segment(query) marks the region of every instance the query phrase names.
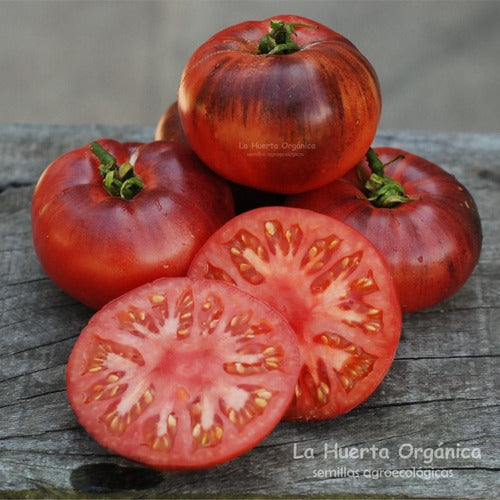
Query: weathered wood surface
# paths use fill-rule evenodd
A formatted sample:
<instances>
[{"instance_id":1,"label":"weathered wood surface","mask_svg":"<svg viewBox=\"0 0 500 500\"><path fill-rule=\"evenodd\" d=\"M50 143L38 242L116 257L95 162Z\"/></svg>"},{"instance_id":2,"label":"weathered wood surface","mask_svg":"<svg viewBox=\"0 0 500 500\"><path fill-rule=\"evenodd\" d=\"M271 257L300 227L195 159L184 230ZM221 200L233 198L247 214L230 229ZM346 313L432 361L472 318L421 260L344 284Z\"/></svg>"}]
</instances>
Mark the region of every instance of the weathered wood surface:
<instances>
[{"instance_id":1,"label":"weathered wood surface","mask_svg":"<svg viewBox=\"0 0 500 500\"><path fill-rule=\"evenodd\" d=\"M32 248L29 209L34 183L49 162L64 152L103 136L124 140L152 140L153 128L88 126L0 126L0 280L0 497L87 496L93 494L146 497L182 496L186 494L239 496L258 495L393 496L495 498L500 494L498 445L499 425L498 389L500 238L498 206L500 183L500 135L380 133L375 144L398 146L433 160L454 174L473 194L482 216L484 239L480 263L463 289L441 306L405 317L403 335L394 365L376 393L357 409L337 419L313 424L281 423L265 441L245 455L219 467L195 472L156 472L116 456L96 444L78 424L66 400L64 370L74 340L93 313L56 288L43 273ZM466 450L440 459L444 448ZM343 458L346 448L360 455ZM418 447L431 451L410 453ZM335 445L343 450L335 455Z\"/></svg>"}]
</instances>

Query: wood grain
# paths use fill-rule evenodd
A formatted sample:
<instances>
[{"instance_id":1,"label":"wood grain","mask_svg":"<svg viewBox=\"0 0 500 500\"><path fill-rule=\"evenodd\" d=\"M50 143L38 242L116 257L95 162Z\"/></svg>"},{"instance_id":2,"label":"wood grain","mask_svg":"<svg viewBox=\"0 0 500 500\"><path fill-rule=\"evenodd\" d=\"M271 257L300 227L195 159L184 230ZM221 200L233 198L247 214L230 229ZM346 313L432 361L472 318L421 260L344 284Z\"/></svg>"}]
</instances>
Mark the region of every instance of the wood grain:
<instances>
[{"instance_id":1,"label":"wood grain","mask_svg":"<svg viewBox=\"0 0 500 500\"><path fill-rule=\"evenodd\" d=\"M435 161L465 184L477 202L482 218L484 237L481 259L469 282L453 297L437 307L405 317L403 334L395 362L381 386L362 406L335 420L306 424L282 422L264 442L243 456L215 468L193 472L157 472L116 456L99 446L79 426L66 400L64 367L76 337L93 313L50 283L37 261L31 242L29 206L34 185L44 168L60 154L103 136L124 140L153 140L154 128L140 127L4 125L0 127L0 359L0 498L21 498L109 496L123 497L236 496L326 496L330 498L385 497L496 498L500 492L498 446L499 426L498 383L500 264L500 232L497 207L500 184L500 135L379 133L375 145L397 146ZM456 455L440 459L440 450L453 449ZM359 456L342 457L348 448Z\"/></svg>"}]
</instances>

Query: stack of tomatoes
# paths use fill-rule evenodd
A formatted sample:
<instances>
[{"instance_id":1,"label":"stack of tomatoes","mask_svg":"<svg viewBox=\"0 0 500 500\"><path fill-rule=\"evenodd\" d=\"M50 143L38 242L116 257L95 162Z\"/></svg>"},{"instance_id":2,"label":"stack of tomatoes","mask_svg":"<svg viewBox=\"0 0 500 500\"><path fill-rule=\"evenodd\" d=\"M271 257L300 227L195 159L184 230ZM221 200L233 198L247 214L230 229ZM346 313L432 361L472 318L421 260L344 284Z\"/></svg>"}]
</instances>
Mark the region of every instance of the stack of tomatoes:
<instances>
[{"instance_id":1,"label":"stack of tomatoes","mask_svg":"<svg viewBox=\"0 0 500 500\"><path fill-rule=\"evenodd\" d=\"M242 23L219 32L196 50L183 71L177 101L165 111L157 127L155 141L145 144L100 140L57 158L40 177L32 202L32 227L36 252L49 277L60 287L97 311L78 338L67 366L68 398L80 422L98 442L125 456L159 468L199 468L223 462L252 448L266 436L282 418L303 421L332 418L356 407L377 388L392 364L401 332L403 314L430 307L449 297L463 285L478 262L481 245L481 225L475 202L462 184L435 164L407 152L389 148L372 149L382 107L378 77L367 59L345 37L310 19L290 15Z\"/></svg>"}]
</instances>

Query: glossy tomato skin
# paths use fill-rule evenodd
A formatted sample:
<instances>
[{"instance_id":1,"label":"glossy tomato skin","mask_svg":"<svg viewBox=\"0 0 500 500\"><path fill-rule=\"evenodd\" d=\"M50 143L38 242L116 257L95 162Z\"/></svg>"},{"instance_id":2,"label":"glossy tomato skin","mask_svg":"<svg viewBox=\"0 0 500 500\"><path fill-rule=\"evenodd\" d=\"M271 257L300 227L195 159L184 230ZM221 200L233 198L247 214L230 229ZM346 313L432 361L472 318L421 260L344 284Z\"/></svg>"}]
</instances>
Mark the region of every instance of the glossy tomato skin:
<instances>
[{"instance_id":1,"label":"glossy tomato skin","mask_svg":"<svg viewBox=\"0 0 500 500\"><path fill-rule=\"evenodd\" d=\"M238 214L259 207L271 205L280 205L284 202L286 195L259 190L246 186L232 182L230 184L233 195L235 206L235 213ZM168 106L160 118L155 133L155 140L167 140L177 142L181 142L189 146L188 141L183 131L178 112L177 101Z\"/></svg>"},{"instance_id":2,"label":"glossy tomato skin","mask_svg":"<svg viewBox=\"0 0 500 500\"><path fill-rule=\"evenodd\" d=\"M244 22L217 33L194 52L183 71L178 96L179 114L184 131L193 149L208 166L232 181L259 189L282 193L303 192L323 185L342 175L362 158L374 138L381 111L381 96L377 76L369 61L343 36L312 20L292 15L284 15L275 17L288 23L302 23L308 26L296 26L297 36L293 38L301 49L289 54L264 55L256 53L259 41L270 30L270 19Z\"/></svg>"},{"instance_id":3,"label":"glossy tomato skin","mask_svg":"<svg viewBox=\"0 0 500 500\"><path fill-rule=\"evenodd\" d=\"M50 278L62 289L88 306L97 309L113 298L145 282L164 276L177 276L185 274L192 257L210 235L234 214L232 195L226 182L216 176L199 161L189 148L180 144L158 141L148 144L122 143L112 140L103 140L99 143L115 157L120 165L129 160L134 164L134 169L144 182L144 189L129 201L112 196L103 188L98 168L100 162L87 146L66 153L50 164L39 179L33 195L31 211L34 247L44 269Z\"/></svg>"},{"instance_id":4,"label":"glossy tomato skin","mask_svg":"<svg viewBox=\"0 0 500 500\"><path fill-rule=\"evenodd\" d=\"M214 233L195 256L188 272L190 277L220 280L237 287L268 303L280 312L290 323L298 340L301 353L301 369L294 398L284 418L303 421L328 419L346 413L367 399L381 382L392 364L401 332L401 310L396 290L388 266L373 245L359 232L342 222L308 210L285 207L264 207L238 215Z\"/></svg>"},{"instance_id":5,"label":"glossy tomato skin","mask_svg":"<svg viewBox=\"0 0 500 500\"><path fill-rule=\"evenodd\" d=\"M382 147L375 150L383 163L389 162L401 154L405 157L386 166L385 174L400 183L412 200L391 208L379 208L372 205L363 192L363 186L355 169L327 186L304 194L289 197L285 203L290 206L306 208L340 219L360 231L375 244L390 266L398 289L403 311L408 313L428 308L448 298L461 288L472 272L479 259L482 240L481 222L477 207L470 193L457 179L435 164L423 158L397 148ZM371 175L367 164L363 161L362 166L365 177Z\"/></svg>"},{"instance_id":6,"label":"glossy tomato skin","mask_svg":"<svg viewBox=\"0 0 500 500\"><path fill-rule=\"evenodd\" d=\"M80 423L102 445L126 457L160 469L197 469L222 463L249 450L269 434L280 420L292 397L299 370L299 350L289 325L281 315L266 304L243 292L223 283L178 277L159 279L141 286L110 302L94 315L79 336L68 361L66 373L68 399Z\"/></svg>"}]
</instances>

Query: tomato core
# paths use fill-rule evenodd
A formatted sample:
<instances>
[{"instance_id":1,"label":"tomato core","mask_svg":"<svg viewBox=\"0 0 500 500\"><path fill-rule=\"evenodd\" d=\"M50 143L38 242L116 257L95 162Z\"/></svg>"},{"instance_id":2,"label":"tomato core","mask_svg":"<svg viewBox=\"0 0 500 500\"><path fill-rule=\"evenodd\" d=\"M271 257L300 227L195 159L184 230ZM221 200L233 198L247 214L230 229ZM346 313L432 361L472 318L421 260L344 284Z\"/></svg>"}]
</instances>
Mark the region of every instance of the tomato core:
<instances>
[{"instance_id":1,"label":"tomato core","mask_svg":"<svg viewBox=\"0 0 500 500\"><path fill-rule=\"evenodd\" d=\"M201 387L208 387L213 385L214 381L213 370L217 367L221 367L223 363L221 359L214 350L215 346L207 346L205 341L201 343L204 345L197 348L191 343L185 346L179 345L179 348L173 348L166 349L161 354L154 370L154 377L165 380L175 380L179 386L187 387L188 392L191 385L195 384ZM210 374L207 370L207 365L211 367Z\"/></svg>"},{"instance_id":2,"label":"tomato core","mask_svg":"<svg viewBox=\"0 0 500 500\"><path fill-rule=\"evenodd\" d=\"M281 280L276 279L276 289L280 291L274 295L266 294L265 301L271 304L277 310L286 317L289 323L294 330L300 340L304 340L304 333L307 329L307 323L311 318L312 302L310 297L306 297L296 289L290 289L290 277Z\"/></svg>"}]
</instances>

